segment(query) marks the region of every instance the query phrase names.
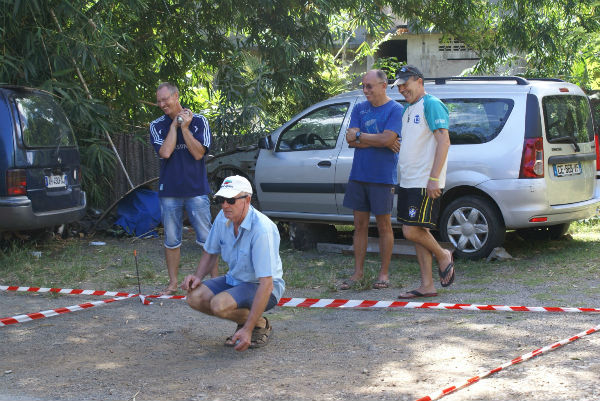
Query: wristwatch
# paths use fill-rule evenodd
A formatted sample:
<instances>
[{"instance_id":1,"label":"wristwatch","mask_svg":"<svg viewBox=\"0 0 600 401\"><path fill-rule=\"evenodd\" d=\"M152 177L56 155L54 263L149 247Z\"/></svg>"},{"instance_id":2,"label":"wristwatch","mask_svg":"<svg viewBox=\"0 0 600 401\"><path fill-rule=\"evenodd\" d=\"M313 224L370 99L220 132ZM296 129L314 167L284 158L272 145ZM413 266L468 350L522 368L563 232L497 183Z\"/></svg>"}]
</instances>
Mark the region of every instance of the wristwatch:
<instances>
[{"instance_id":1,"label":"wristwatch","mask_svg":"<svg viewBox=\"0 0 600 401\"><path fill-rule=\"evenodd\" d=\"M356 140L359 141L359 136L360 138L361 133L359 130L356 134Z\"/></svg>"}]
</instances>

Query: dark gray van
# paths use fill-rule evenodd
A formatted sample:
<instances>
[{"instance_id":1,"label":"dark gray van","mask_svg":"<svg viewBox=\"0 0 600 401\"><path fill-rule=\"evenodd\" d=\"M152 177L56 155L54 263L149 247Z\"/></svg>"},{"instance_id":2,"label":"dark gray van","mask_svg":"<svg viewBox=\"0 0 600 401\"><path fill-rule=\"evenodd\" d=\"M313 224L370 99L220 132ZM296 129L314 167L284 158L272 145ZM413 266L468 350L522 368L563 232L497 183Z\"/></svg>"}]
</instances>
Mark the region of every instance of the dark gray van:
<instances>
[{"instance_id":1,"label":"dark gray van","mask_svg":"<svg viewBox=\"0 0 600 401\"><path fill-rule=\"evenodd\" d=\"M81 178L80 155L72 129L64 112L49 93L39 90L29 88L12 86L0 86L0 231L19 231L32 230L59 225L76 221L83 217L86 207L86 194L81 189Z\"/></svg>"}]
</instances>

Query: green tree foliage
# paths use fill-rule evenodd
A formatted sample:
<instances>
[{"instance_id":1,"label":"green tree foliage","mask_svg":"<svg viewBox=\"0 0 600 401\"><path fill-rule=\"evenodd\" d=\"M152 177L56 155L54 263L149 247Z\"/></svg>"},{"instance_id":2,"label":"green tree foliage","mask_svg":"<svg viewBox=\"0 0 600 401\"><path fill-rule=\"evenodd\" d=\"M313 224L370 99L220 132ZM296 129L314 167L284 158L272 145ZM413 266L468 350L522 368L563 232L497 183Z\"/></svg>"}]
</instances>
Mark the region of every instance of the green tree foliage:
<instances>
[{"instance_id":1,"label":"green tree foliage","mask_svg":"<svg viewBox=\"0 0 600 401\"><path fill-rule=\"evenodd\" d=\"M599 55L598 36L600 32L600 2L596 0L569 0L562 2L550 0L538 0L524 1L504 0L490 1L484 0L436 1L402 0L390 4L391 10L412 22L414 28L422 30L431 29L451 35L465 43L480 55L481 60L475 68L474 73L493 73L506 67L517 66L522 67L519 72L522 76L551 77L563 78L578 83L584 87L599 86L599 66L596 61Z\"/></svg>"},{"instance_id":2,"label":"green tree foliage","mask_svg":"<svg viewBox=\"0 0 600 401\"><path fill-rule=\"evenodd\" d=\"M141 132L145 136L147 123L161 113L153 105L156 85L163 81L173 82L181 88L183 102L196 110L205 108L211 117L216 136L221 137L243 134L278 123L305 106L331 94L339 85L330 85L324 70L332 65L326 54L332 43L328 27L329 17L344 7L353 5L354 1L240 0L124 0L120 1L98 0L0 0L0 36L3 42L0 57L0 82L40 87L58 96L76 130L83 156L86 187L94 203L101 203L107 191L115 162L110 153L100 148L107 146L104 132ZM203 93L189 89L206 87Z\"/></svg>"},{"instance_id":3,"label":"green tree foliage","mask_svg":"<svg viewBox=\"0 0 600 401\"><path fill-rule=\"evenodd\" d=\"M219 144L217 150L238 144L281 123L306 106L345 89L349 80L345 68L331 53L334 43L343 44L360 29L366 29L367 41L351 56L360 58L373 53L378 45L391 34L391 14L399 15L417 29L434 29L459 38L482 56L476 71L483 72L520 60L525 61L525 75L561 76L587 85L598 77L598 0L567 0L561 4L550 0L515 1L457 0L122 0L0 0L0 82L43 88L58 96L76 131L83 157L85 186L93 203L101 204L109 192L115 161L107 145L105 132L137 133L146 141L148 122L162 114L154 105L155 89L160 82L169 81L179 85L184 104L207 115Z\"/></svg>"}]
</instances>

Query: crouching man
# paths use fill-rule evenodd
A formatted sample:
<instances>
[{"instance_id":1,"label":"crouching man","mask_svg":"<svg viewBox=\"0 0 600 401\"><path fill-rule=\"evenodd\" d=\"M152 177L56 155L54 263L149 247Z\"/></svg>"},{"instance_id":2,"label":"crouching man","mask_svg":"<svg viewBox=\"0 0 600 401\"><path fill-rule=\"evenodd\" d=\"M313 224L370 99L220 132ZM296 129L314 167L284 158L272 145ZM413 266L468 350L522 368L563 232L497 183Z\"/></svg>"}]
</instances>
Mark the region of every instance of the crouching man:
<instances>
[{"instance_id":1,"label":"crouching man","mask_svg":"<svg viewBox=\"0 0 600 401\"><path fill-rule=\"evenodd\" d=\"M279 253L280 237L276 225L267 217L251 206L252 186L248 180L240 176L230 176L224 180L215 197L222 209L215 219L204 246L204 251L195 274L186 276L181 288L187 291L187 302L194 309L206 314L233 321L238 324L234 334L226 339L225 346L234 346L237 351L261 347L267 344L272 331L272 326L263 313L276 305L283 294L285 285L282 275L282 265ZM230 268L226 275L202 282L202 278L209 273L219 254Z\"/></svg>"}]
</instances>

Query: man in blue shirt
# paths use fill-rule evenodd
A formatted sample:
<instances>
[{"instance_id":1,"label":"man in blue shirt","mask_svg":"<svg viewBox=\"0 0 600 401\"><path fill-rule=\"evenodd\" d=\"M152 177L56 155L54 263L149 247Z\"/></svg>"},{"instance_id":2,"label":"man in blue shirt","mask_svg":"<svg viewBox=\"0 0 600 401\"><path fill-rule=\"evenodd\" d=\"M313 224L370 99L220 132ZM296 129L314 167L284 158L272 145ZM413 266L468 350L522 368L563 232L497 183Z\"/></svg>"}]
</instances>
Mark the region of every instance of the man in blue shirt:
<instances>
[{"instance_id":1,"label":"man in blue shirt","mask_svg":"<svg viewBox=\"0 0 600 401\"><path fill-rule=\"evenodd\" d=\"M165 114L150 124L150 140L160 159L159 195L165 238L164 244L169 283L161 295L171 295L177 291L177 277L180 260L180 248L182 240L183 216L184 207L195 232L197 244L203 245L211 227L210 202L208 198L210 191L204 159L211 145L211 135L208 122L204 116L192 113L189 109L184 109L179 101L179 93L177 87L169 83L161 83L157 90L157 104ZM217 261L211 269L212 278L218 276Z\"/></svg>"},{"instance_id":2,"label":"man in blue shirt","mask_svg":"<svg viewBox=\"0 0 600 401\"><path fill-rule=\"evenodd\" d=\"M403 107L386 95L387 75L382 70L371 70L365 74L362 81L363 89L367 101L357 104L352 111L350 123L346 136L349 147L355 148L352 167L343 203L345 207L353 209L355 231L353 241L355 260L354 274L340 285L338 289L349 289L356 282L362 280L367 246L370 213L375 214L379 236L379 246L381 258L381 266L378 278L372 287L376 289L388 288L389 284L389 269L394 241L391 223L391 214L397 177L398 152L400 148L399 136L402 128L401 118Z\"/></svg>"},{"instance_id":3,"label":"man in blue shirt","mask_svg":"<svg viewBox=\"0 0 600 401\"><path fill-rule=\"evenodd\" d=\"M234 334L226 339L225 346L234 346L237 351L261 347L267 344L272 331L272 325L262 313L276 306L284 292L285 286L279 250L280 239L277 227L270 219L251 206L252 186L246 178L239 176L232 176L225 179L215 197L222 206L221 212L217 215L204 246L205 251L201 258L196 273L185 278L181 288L187 291L187 302L194 309L206 314L233 321L238 324ZM208 273L220 254L230 268L226 275L202 282L202 278Z\"/></svg>"}]
</instances>

